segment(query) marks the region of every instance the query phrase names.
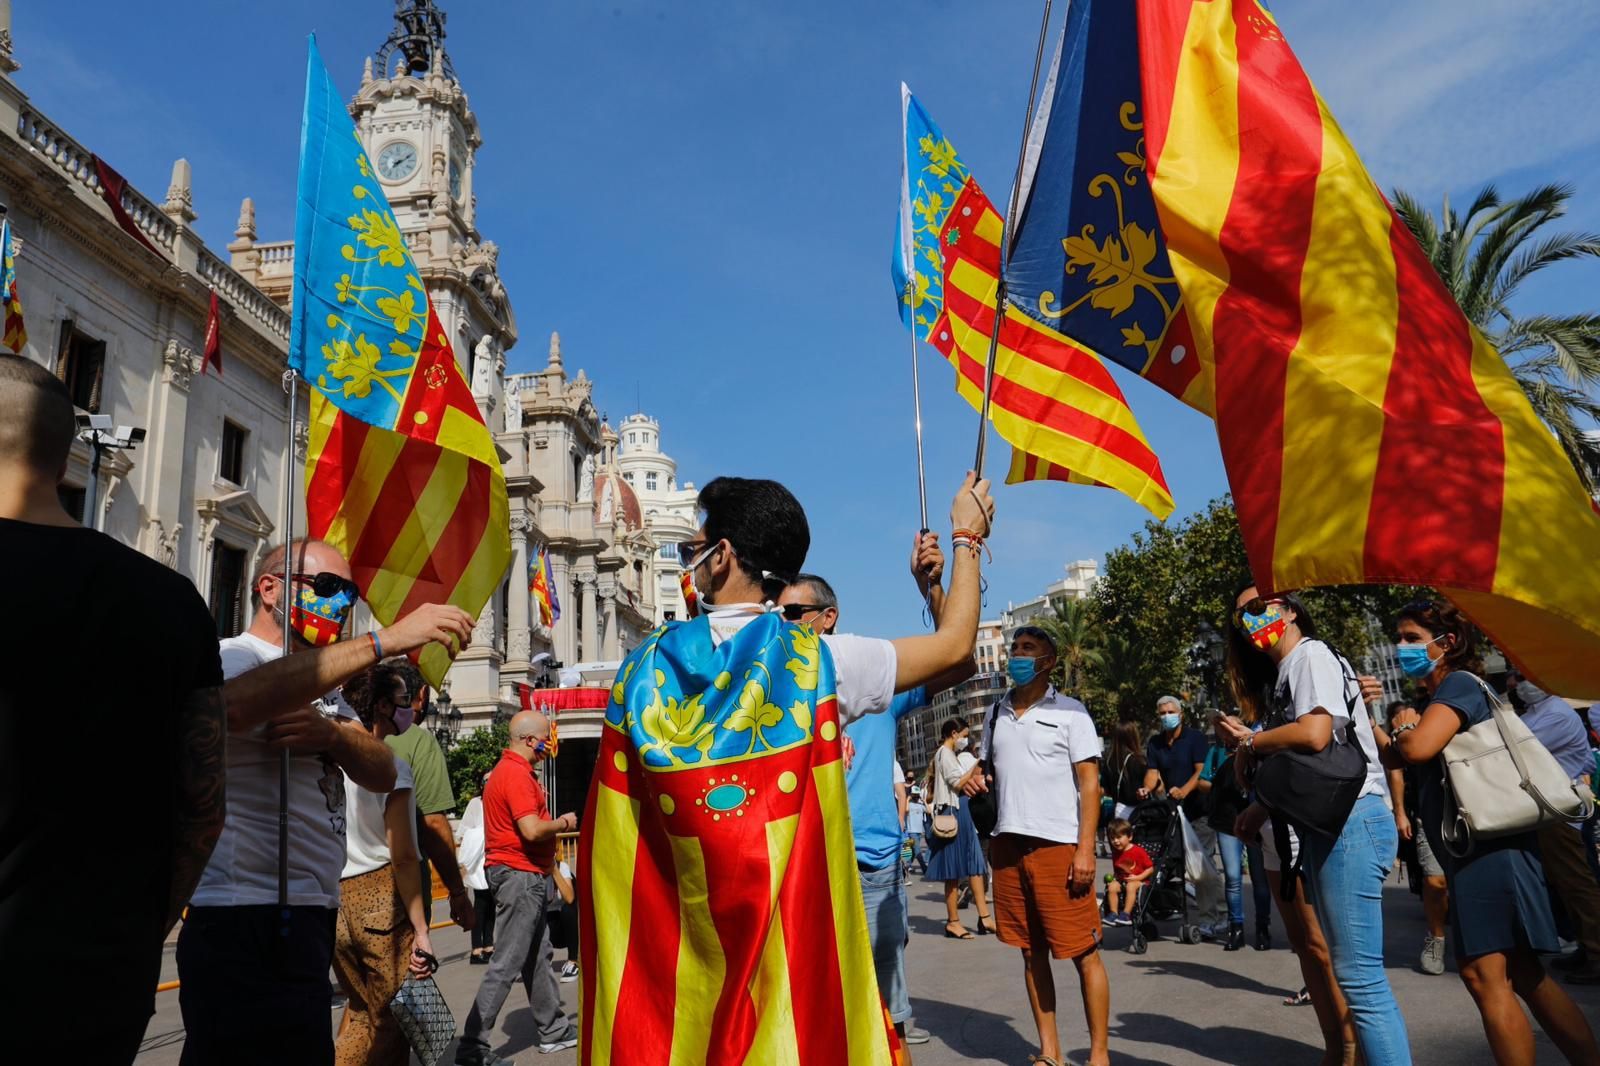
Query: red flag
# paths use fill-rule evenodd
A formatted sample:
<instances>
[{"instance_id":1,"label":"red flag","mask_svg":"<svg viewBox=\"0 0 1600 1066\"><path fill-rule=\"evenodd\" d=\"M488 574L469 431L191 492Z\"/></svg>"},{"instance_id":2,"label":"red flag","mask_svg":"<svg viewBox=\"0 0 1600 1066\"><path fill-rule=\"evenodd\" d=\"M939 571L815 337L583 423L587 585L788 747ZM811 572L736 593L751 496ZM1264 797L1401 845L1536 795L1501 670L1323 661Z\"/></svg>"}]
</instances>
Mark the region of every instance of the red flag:
<instances>
[{"instance_id":1,"label":"red flag","mask_svg":"<svg viewBox=\"0 0 1600 1066\"><path fill-rule=\"evenodd\" d=\"M127 184L126 179L97 155L92 155L101 195L108 205L121 228L155 254L166 258L147 238L122 204L122 196Z\"/></svg>"},{"instance_id":2,"label":"red flag","mask_svg":"<svg viewBox=\"0 0 1600 1066\"><path fill-rule=\"evenodd\" d=\"M210 292L209 310L205 335L202 369L203 375L206 368L214 365L219 378L222 374L220 347L220 318L217 294L214 289Z\"/></svg>"}]
</instances>

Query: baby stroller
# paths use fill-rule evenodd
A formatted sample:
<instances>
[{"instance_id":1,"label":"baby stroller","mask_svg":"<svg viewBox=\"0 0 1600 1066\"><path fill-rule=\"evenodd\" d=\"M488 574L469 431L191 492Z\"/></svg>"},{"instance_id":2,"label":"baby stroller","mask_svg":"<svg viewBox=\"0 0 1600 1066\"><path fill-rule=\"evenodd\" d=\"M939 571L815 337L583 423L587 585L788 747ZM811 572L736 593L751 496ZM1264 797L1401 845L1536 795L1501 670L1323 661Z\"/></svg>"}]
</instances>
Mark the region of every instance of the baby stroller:
<instances>
[{"instance_id":1,"label":"baby stroller","mask_svg":"<svg viewBox=\"0 0 1600 1066\"><path fill-rule=\"evenodd\" d=\"M1190 945L1201 942L1200 929L1189 921L1185 871L1186 866L1183 833L1176 802L1165 799L1150 799L1136 807L1129 818L1134 843L1144 848L1151 857L1153 869L1132 910L1132 939L1126 949L1131 954L1144 954L1148 949L1148 940L1161 937L1156 922L1177 917L1180 923L1178 933L1180 942Z\"/></svg>"}]
</instances>

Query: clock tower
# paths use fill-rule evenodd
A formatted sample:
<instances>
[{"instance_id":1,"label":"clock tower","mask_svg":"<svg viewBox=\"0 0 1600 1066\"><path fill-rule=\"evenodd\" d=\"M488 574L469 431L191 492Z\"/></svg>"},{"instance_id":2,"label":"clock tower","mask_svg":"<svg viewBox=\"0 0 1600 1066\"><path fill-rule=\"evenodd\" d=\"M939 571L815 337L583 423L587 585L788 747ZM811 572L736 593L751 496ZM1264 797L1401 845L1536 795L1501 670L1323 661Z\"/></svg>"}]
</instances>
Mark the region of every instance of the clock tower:
<instances>
[{"instance_id":1,"label":"clock tower","mask_svg":"<svg viewBox=\"0 0 1600 1066\"><path fill-rule=\"evenodd\" d=\"M500 392L507 351L516 341L515 319L497 269L498 247L482 238L477 228L473 177L477 153L484 141L445 45L446 15L433 0L396 0L392 32L365 65L360 88L349 110L439 316L488 421Z\"/></svg>"}]
</instances>

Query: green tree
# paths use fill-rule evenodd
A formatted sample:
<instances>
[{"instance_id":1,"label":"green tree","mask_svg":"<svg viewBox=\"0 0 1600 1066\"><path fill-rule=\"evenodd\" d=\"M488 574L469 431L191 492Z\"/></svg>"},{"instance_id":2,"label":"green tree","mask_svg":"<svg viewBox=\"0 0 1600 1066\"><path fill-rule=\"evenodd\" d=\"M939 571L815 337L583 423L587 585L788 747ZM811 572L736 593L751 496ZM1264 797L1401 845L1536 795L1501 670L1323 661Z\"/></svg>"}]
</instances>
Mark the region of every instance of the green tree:
<instances>
[{"instance_id":1,"label":"green tree","mask_svg":"<svg viewBox=\"0 0 1600 1066\"><path fill-rule=\"evenodd\" d=\"M1590 494L1600 490L1600 439L1585 434L1600 418L1594 390L1600 382L1600 313L1518 316L1509 304L1528 277L1557 262L1600 255L1600 234L1540 231L1564 214L1573 189L1565 185L1543 185L1518 198L1503 202L1494 185L1482 187L1464 214L1457 214L1446 197L1438 217L1401 189L1393 192L1398 214L1418 240L1440 278L1467 316L1497 348L1541 420L1550 427Z\"/></svg>"},{"instance_id":2,"label":"green tree","mask_svg":"<svg viewBox=\"0 0 1600 1066\"><path fill-rule=\"evenodd\" d=\"M1238 589L1249 577L1249 568L1232 500L1225 496L1179 522L1149 522L1126 545L1107 554L1103 573L1086 605L1099 636L1097 657L1085 661L1086 701L1102 722L1129 719L1151 722L1157 697L1169 693L1188 700L1199 696L1206 676L1196 669L1190 655L1206 624L1225 634ZM1320 635L1358 664L1372 644L1371 620L1385 627L1402 605L1426 591L1400 586L1354 585L1301 590L1300 597L1317 624ZM1225 684L1219 681L1208 696L1225 707L1230 700Z\"/></svg>"},{"instance_id":3,"label":"green tree","mask_svg":"<svg viewBox=\"0 0 1600 1066\"><path fill-rule=\"evenodd\" d=\"M1051 675L1051 681L1059 691L1081 698L1083 694L1087 668L1100 662L1100 632L1092 606L1088 600L1068 600L1054 605L1053 612L1036 623L1050 635L1058 650L1058 661Z\"/></svg>"},{"instance_id":4,"label":"green tree","mask_svg":"<svg viewBox=\"0 0 1600 1066\"><path fill-rule=\"evenodd\" d=\"M450 781L458 802L457 813L462 813L471 797L480 793L482 779L498 762L502 752L509 744L509 722L497 722L492 725L479 728L461 738L447 749L446 758Z\"/></svg>"}]
</instances>

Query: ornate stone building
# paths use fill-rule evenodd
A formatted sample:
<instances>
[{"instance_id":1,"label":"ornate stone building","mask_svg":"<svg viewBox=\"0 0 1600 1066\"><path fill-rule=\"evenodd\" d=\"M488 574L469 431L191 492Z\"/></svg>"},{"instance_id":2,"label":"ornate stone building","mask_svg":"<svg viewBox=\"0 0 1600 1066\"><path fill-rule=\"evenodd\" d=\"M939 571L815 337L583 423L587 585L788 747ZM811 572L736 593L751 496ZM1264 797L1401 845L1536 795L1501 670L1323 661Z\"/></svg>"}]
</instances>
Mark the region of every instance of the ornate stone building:
<instances>
[{"instance_id":1,"label":"ornate stone building","mask_svg":"<svg viewBox=\"0 0 1600 1066\"><path fill-rule=\"evenodd\" d=\"M297 439L290 441L283 379L290 330L293 242L259 241L252 202L245 198L226 257L207 247L194 233L190 166L179 159L164 201L156 202L127 184L117 201L144 245L123 229L104 195L92 152L41 113L16 82L9 26L0 26L0 186L18 241L18 276L29 339L23 354L59 372L80 407L149 432L139 448L103 453L93 487L89 449L76 444L63 490L64 499L90 522L187 574L209 600L221 635L236 632L247 621L249 577L261 556L284 535L285 483L299 487L305 452L303 401ZM517 685L537 683L550 661L612 664L640 641L657 620L656 549L637 496L618 467L618 436L602 422L585 372L568 373L555 335L543 370L506 377L506 357L519 338L516 318L498 272L498 248L477 230L473 175L484 140L444 44L444 16L430 0L399 0L392 33L366 65L350 109L429 292L499 446L508 484L514 562L446 683L469 728L518 705ZM549 629L540 625L527 593L529 560L546 546L563 614ZM208 303L213 288L222 305L223 376L198 374ZM562 740L579 754L598 737L598 714L562 722ZM303 502L295 502L296 530L303 529Z\"/></svg>"},{"instance_id":2,"label":"ornate stone building","mask_svg":"<svg viewBox=\"0 0 1600 1066\"><path fill-rule=\"evenodd\" d=\"M661 450L659 422L641 412L628 417L619 424L619 464L624 479L638 495L644 511L644 522L654 549L650 567L650 581L654 585L658 621L687 618L681 585L682 570L676 549L678 544L692 540L698 528L697 492L692 482L677 486L677 462Z\"/></svg>"}]
</instances>

